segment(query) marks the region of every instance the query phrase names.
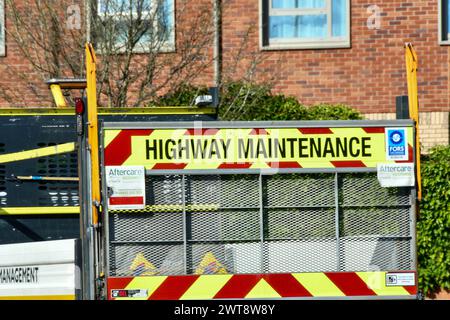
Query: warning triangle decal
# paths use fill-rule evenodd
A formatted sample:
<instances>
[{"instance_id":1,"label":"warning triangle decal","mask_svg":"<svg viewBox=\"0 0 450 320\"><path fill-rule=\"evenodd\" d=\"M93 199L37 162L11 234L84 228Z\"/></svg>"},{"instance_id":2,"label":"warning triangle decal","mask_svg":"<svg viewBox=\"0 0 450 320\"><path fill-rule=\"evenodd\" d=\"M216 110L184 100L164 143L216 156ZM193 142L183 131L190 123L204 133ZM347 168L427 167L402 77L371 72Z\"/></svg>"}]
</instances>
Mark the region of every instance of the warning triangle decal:
<instances>
[{"instance_id":1,"label":"warning triangle decal","mask_svg":"<svg viewBox=\"0 0 450 320\"><path fill-rule=\"evenodd\" d=\"M212 252L207 252L199 264L195 271L195 274L226 274L228 273L226 269L215 257Z\"/></svg>"},{"instance_id":2,"label":"warning triangle decal","mask_svg":"<svg viewBox=\"0 0 450 320\"><path fill-rule=\"evenodd\" d=\"M148 276L155 275L158 273L158 269L150 262L146 259L142 253L138 253L132 263L129 269L133 272L133 276Z\"/></svg>"}]
</instances>

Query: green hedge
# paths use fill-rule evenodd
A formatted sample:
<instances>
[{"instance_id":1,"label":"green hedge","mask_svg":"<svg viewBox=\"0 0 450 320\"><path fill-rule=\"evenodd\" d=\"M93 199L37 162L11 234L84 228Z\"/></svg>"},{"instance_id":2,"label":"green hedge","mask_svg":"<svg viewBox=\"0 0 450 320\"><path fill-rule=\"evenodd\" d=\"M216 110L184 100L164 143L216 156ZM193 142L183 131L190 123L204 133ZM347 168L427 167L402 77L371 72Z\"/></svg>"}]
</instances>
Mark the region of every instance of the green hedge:
<instances>
[{"instance_id":1,"label":"green hedge","mask_svg":"<svg viewBox=\"0 0 450 320\"><path fill-rule=\"evenodd\" d=\"M450 146L440 146L431 150L429 156L423 158L421 169L423 192L423 196L420 206L419 216L417 222L418 246L418 260L419 286L423 293L427 295L432 294L440 289L450 289Z\"/></svg>"},{"instance_id":2,"label":"green hedge","mask_svg":"<svg viewBox=\"0 0 450 320\"><path fill-rule=\"evenodd\" d=\"M308 108L308 111L306 120L359 120L363 119L361 114L357 111L348 107L342 104L319 104Z\"/></svg>"},{"instance_id":3,"label":"green hedge","mask_svg":"<svg viewBox=\"0 0 450 320\"><path fill-rule=\"evenodd\" d=\"M242 120L240 121L265 120L279 121L286 120L352 120L363 119L360 113L342 104L320 104L309 107L302 104L294 97L290 97L279 94L272 94L270 88L265 85L259 85L240 82L233 82L223 85L219 99L219 119L224 120ZM207 94L208 91L206 87L197 87L186 85L176 91L161 97L151 104L161 106L170 106L193 105L196 95Z\"/></svg>"},{"instance_id":4,"label":"green hedge","mask_svg":"<svg viewBox=\"0 0 450 320\"><path fill-rule=\"evenodd\" d=\"M205 87L198 87L192 86L187 84L182 86L175 91L160 97L156 100L152 102L152 105L161 106L189 106L194 105L195 99L198 95L202 95L207 93L208 89Z\"/></svg>"},{"instance_id":5,"label":"green hedge","mask_svg":"<svg viewBox=\"0 0 450 320\"><path fill-rule=\"evenodd\" d=\"M245 120L249 121L254 120L341 120L362 119L361 115L356 111L342 104L335 105L325 104L321 104L310 107L303 105L294 97L290 97L280 94L272 94L268 86L242 83L243 82L235 82L225 86L226 89L222 91L222 97L219 112L220 119L225 120Z\"/></svg>"}]
</instances>

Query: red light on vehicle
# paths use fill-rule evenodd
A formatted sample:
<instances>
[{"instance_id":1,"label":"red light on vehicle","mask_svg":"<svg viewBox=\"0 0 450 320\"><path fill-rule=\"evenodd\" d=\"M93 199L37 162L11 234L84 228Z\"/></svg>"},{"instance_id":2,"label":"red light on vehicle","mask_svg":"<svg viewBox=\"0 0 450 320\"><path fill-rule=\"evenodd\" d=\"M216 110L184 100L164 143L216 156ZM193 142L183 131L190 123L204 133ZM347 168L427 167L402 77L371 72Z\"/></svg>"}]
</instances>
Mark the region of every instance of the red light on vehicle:
<instances>
[{"instance_id":1,"label":"red light on vehicle","mask_svg":"<svg viewBox=\"0 0 450 320\"><path fill-rule=\"evenodd\" d=\"M75 112L80 115L84 113L84 111L85 107L84 102L82 98L75 98Z\"/></svg>"}]
</instances>

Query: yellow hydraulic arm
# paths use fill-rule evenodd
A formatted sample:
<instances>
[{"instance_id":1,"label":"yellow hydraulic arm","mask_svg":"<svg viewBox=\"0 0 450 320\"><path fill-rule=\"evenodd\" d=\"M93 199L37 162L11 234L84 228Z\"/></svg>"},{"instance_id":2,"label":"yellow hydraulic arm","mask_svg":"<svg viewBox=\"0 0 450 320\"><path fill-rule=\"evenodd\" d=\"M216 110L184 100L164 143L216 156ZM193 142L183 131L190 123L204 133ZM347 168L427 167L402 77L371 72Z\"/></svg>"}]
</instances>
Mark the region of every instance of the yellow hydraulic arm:
<instances>
[{"instance_id":1,"label":"yellow hydraulic arm","mask_svg":"<svg viewBox=\"0 0 450 320\"><path fill-rule=\"evenodd\" d=\"M87 102L88 108L87 107L88 127L88 140L91 159L91 179L92 201L93 201L92 208L92 220L93 225L98 225L98 207L100 203L100 184L99 161L98 125L97 110L96 85L96 56L92 44L88 43L85 45L86 59Z\"/></svg>"},{"instance_id":2,"label":"yellow hydraulic arm","mask_svg":"<svg viewBox=\"0 0 450 320\"><path fill-rule=\"evenodd\" d=\"M52 78L46 82L50 89L56 105L59 108L67 108L68 106L63 94L62 90L73 89L82 90L86 89L86 79L77 78L73 79L59 78Z\"/></svg>"},{"instance_id":3,"label":"yellow hydraulic arm","mask_svg":"<svg viewBox=\"0 0 450 320\"><path fill-rule=\"evenodd\" d=\"M418 60L416 52L412 44L407 42L405 45L405 51L406 69L408 90L409 112L410 118L415 121L416 137L416 142L415 140L416 148L416 161L417 165L416 172L416 176L418 188L418 200L420 201L422 198L421 173L420 168L420 151L419 128L419 122L418 99L418 87L417 78Z\"/></svg>"}]
</instances>

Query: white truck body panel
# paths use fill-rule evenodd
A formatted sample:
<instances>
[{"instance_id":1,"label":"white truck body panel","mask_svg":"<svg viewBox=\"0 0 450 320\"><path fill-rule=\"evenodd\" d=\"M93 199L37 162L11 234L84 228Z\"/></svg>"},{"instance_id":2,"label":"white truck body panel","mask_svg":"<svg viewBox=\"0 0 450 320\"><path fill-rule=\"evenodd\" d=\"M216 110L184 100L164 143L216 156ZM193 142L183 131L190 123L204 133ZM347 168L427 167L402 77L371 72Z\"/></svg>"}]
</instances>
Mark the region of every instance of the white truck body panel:
<instances>
[{"instance_id":1,"label":"white truck body panel","mask_svg":"<svg viewBox=\"0 0 450 320\"><path fill-rule=\"evenodd\" d=\"M68 240L63 240L23 243L18 244L0 245L0 299L75 299L77 292L80 288L80 272L76 259L76 239L70 239Z\"/></svg>"}]
</instances>

